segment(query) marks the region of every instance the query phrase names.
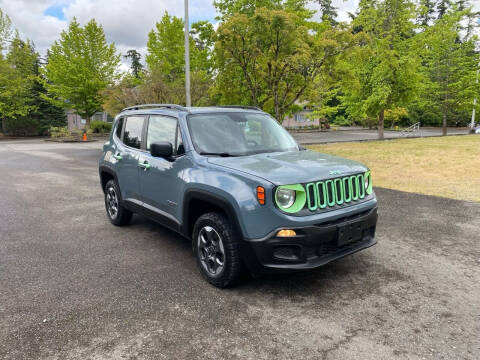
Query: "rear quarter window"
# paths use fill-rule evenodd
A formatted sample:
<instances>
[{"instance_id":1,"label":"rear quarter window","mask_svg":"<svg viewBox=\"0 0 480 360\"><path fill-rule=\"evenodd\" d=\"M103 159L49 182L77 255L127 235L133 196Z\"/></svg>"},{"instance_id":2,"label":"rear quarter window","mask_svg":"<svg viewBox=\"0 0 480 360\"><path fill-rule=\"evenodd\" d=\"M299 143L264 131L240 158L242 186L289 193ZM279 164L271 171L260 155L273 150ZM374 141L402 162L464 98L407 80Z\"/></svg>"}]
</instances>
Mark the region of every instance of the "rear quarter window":
<instances>
[{"instance_id":1,"label":"rear quarter window","mask_svg":"<svg viewBox=\"0 0 480 360\"><path fill-rule=\"evenodd\" d=\"M123 137L123 143L128 146L135 148L140 149L142 140L142 136L144 120L144 117L140 116L127 117Z\"/></svg>"},{"instance_id":2,"label":"rear quarter window","mask_svg":"<svg viewBox=\"0 0 480 360\"><path fill-rule=\"evenodd\" d=\"M124 122L124 118L119 118L116 124L115 133L118 138L121 139L122 131Z\"/></svg>"}]
</instances>

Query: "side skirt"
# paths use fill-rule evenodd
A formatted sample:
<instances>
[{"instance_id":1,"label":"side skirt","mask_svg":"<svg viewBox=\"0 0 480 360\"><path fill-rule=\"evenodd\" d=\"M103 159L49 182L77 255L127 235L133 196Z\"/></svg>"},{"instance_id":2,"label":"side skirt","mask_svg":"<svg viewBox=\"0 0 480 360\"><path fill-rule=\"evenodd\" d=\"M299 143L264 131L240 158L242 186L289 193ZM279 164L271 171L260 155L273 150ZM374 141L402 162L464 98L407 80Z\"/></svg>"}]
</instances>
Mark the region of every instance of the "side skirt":
<instances>
[{"instance_id":1,"label":"side skirt","mask_svg":"<svg viewBox=\"0 0 480 360\"><path fill-rule=\"evenodd\" d=\"M143 203L135 199L124 199L124 206L134 213L140 214L158 223L163 226L168 228L176 232L189 240L189 236L186 235L184 231L184 227L177 221L160 210L152 206Z\"/></svg>"}]
</instances>

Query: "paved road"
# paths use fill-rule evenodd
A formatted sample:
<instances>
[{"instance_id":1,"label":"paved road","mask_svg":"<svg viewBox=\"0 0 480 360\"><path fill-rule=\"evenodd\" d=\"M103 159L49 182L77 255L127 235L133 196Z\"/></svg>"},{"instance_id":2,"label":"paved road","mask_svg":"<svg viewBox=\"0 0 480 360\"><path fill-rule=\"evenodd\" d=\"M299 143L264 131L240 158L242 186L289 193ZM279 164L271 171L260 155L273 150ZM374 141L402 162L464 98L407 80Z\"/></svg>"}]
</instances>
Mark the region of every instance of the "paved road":
<instances>
[{"instance_id":1,"label":"paved road","mask_svg":"<svg viewBox=\"0 0 480 360\"><path fill-rule=\"evenodd\" d=\"M219 359L478 359L480 348L480 204L377 189L380 217L377 246L311 272L250 280L233 289L221 290L212 287L199 277L189 243L173 233L141 217L134 217L133 225L123 228L112 227L104 214L102 195L98 182L96 164L100 143L80 144L57 144L29 141L25 142L0 142L0 359Z\"/></svg>"},{"instance_id":2,"label":"paved road","mask_svg":"<svg viewBox=\"0 0 480 360\"><path fill-rule=\"evenodd\" d=\"M301 144L314 144L321 143L342 142L351 141L374 140L378 138L377 130L368 130L359 128L355 129L335 131L319 132L292 133L293 137ZM416 135L425 137L440 136L442 133L441 128L422 128L420 132ZM469 130L456 128L448 128L448 134L451 135L467 134ZM385 138L390 139L400 138L400 133L396 131L387 131L385 133Z\"/></svg>"}]
</instances>

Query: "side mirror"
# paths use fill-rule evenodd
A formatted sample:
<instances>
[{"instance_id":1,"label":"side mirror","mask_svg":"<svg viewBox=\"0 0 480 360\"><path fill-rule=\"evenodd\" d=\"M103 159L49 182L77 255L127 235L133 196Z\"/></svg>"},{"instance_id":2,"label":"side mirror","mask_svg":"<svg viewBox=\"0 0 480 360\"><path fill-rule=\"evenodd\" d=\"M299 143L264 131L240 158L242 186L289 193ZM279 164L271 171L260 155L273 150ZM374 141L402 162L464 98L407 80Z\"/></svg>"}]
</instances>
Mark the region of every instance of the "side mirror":
<instances>
[{"instance_id":1,"label":"side mirror","mask_svg":"<svg viewBox=\"0 0 480 360\"><path fill-rule=\"evenodd\" d=\"M151 155L155 157L170 158L173 154L173 147L171 143L169 142L155 142L150 145L150 151Z\"/></svg>"}]
</instances>

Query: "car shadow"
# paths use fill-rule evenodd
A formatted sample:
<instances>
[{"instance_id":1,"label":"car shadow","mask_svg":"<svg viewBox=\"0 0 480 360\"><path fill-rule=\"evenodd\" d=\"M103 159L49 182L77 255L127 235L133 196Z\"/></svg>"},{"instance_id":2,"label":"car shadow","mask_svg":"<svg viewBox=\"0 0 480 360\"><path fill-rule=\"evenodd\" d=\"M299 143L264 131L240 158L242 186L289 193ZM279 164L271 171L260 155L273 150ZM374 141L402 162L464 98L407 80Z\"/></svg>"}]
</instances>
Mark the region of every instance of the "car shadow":
<instances>
[{"instance_id":1,"label":"car shadow","mask_svg":"<svg viewBox=\"0 0 480 360\"><path fill-rule=\"evenodd\" d=\"M313 293L321 299L329 301L339 301L343 298L347 299L363 297L379 292L381 287L390 281L397 281L405 276L390 269L378 261L374 252L369 249L334 261L316 269L305 271L259 276L252 276L246 273L236 286L219 291L227 292L233 295L250 295L261 294L300 299L304 296L311 297ZM197 286L211 289L211 285L204 281L199 273L191 247L191 241L171 230L149 219L139 215L135 215L132 221L132 226L144 229L146 233L152 234L147 239L160 249L165 250L165 243L167 248L180 253L187 261L185 270L198 276Z\"/></svg>"}]
</instances>

